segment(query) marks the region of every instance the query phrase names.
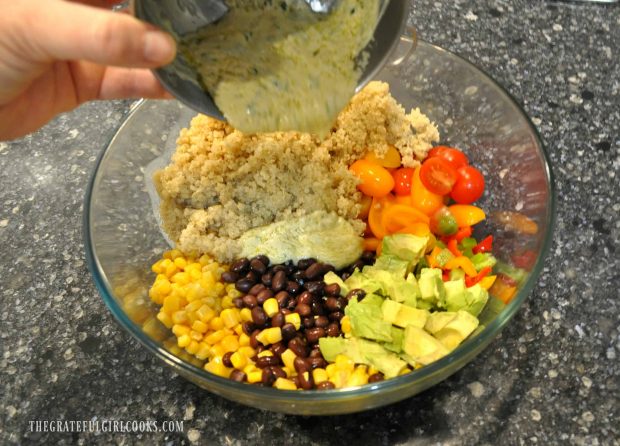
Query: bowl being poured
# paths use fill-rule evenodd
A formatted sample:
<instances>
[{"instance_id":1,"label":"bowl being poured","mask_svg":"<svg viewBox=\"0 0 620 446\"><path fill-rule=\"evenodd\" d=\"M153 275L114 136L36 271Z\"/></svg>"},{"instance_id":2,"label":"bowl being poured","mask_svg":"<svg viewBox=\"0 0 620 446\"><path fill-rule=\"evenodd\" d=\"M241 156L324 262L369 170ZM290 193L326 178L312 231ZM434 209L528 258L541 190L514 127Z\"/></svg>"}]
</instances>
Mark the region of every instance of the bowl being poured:
<instances>
[{"instance_id":1,"label":"bowl being poured","mask_svg":"<svg viewBox=\"0 0 620 446\"><path fill-rule=\"evenodd\" d=\"M285 0L276 3L253 0L171 1L140 0L135 3L136 16L169 31L177 39L179 50L177 57L170 65L156 70L157 77L174 96L197 111L228 122L243 132L255 132L295 130L320 134L328 131L334 119L356 90L364 86L383 65L399 42L407 18L408 2L404 0L340 0L336 2L323 0Z\"/></svg>"}]
</instances>

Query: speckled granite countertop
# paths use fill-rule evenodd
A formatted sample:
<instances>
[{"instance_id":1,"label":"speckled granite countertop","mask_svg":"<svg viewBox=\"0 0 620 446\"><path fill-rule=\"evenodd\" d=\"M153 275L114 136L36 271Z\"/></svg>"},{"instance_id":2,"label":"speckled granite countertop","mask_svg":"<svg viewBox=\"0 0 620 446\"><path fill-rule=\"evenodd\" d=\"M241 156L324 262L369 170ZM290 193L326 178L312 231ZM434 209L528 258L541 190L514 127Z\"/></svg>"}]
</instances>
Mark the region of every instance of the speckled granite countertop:
<instances>
[{"instance_id":1,"label":"speckled granite countertop","mask_svg":"<svg viewBox=\"0 0 620 446\"><path fill-rule=\"evenodd\" d=\"M348 442L362 444L620 444L620 374L619 241L620 61L620 8L601 4L484 0L475 2L418 0L411 18L423 39L455 51L485 69L517 98L540 131L555 168L559 199L557 231L550 258L534 292L502 335L481 355L457 374L421 395L386 408L355 415L320 418L291 417L249 409L208 394L159 365L113 320L95 289L85 263L81 229L82 198L96 158L123 119L131 102L92 103L61 117L37 133L18 141L0 144L0 378L0 444L190 444L320 444ZM183 434L33 433L28 426L31 420L87 420L98 419L149 420L184 420Z\"/></svg>"}]
</instances>

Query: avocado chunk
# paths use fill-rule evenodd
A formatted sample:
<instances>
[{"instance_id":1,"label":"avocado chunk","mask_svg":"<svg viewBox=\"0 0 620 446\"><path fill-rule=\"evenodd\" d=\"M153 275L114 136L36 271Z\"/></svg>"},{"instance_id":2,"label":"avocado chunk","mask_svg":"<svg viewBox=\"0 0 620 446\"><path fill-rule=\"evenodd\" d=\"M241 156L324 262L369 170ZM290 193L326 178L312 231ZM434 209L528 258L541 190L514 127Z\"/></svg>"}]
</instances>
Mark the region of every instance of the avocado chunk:
<instances>
[{"instance_id":1,"label":"avocado chunk","mask_svg":"<svg viewBox=\"0 0 620 446\"><path fill-rule=\"evenodd\" d=\"M349 343L347 339L340 337L323 337L319 339L319 345L321 353L325 359L330 362L334 362L336 358L339 354L345 354Z\"/></svg>"},{"instance_id":2,"label":"avocado chunk","mask_svg":"<svg viewBox=\"0 0 620 446\"><path fill-rule=\"evenodd\" d=\"M414 308L406 305L402 305L396 319L393 323L394 325L405 328L410 325L420 328L424 327L428 318L430 314L428 310Z\"/></svg>"},{"instance_id":3,"label":"avocado chunk","mask_svg":"<svg viewBox=\"0 0 620 446\"><path fill-rule=\"evenodd\" d=\"M456 313L455 317L451 320L442 328L433 335L450 351L457 347L462 342L478 327L479 322L477 318L466 311L461 310Z\"/></svg>"},{"instance_id":4,"label":"avocado chunk","mask_svg":"<svg viewBox=\"0 0 620 446\"><path fill-rule=\"evenodd\" d=\"M346 286L349 291L355 289L363 289L367 294L379 292L383 292L381 284L377 281L369 277L364 273L362 271L356 270L351 276L344 281Z\"/></svg>"},{"instance_id":5,"label":"avocado chunk","mask_svg":"<svg viewBox=\"0 0 620 446\"><path fill-rule=\"evenodd\" d=\"M409 324L405 329L403 343L403 351L412 358L415 362L423 365L427 365L446 355L448 351L444 345L437 339L422 329Z\"/></svg>"},{"instance_id":6,"label":"avocado chunk","mask_svg":"<svg viewBox=\"0 0 620 446\"><path fill-rule=\"evenodd\" d=\"M392 342L383 344L386 349L392 351L399 354L402 350L402 343L404 336L404 330L405 329L393 326L391 328Z\"/></svg>"},{"instance_id":7,"label":"avocado chunk","mask_svg":"<svg viewBox=\"0 0 620 446\"><path fill-rule=\"evenodd\" d=\"M361 337L377 341L392 342L391 329L392 325L388 322L384 321L381 309L382 299L375 295L365 296L363 302L358 302L357 299L351 299L345 309L345 314L349 317L351 325L351 334L355 337ZM368 301L374 298L380 301L378 305Z\"/></svg>"},{"instance_id":8,"label":"avocado chunk","mask_svg":"<svg viewBox=\"0 0 620 446\"><path fill-rule=\"evenodd\" d=\"M422 257L426 248L428 241L428 237L420 237L409 234L393 234L383 238L382 245L382 255L392 255L398 258L405 260L409 263L410 268L414 266Z\"/></svg>"},{"instance_id":9,"label":"avocado chunk","mask_svg":"<svg viewBox=\"0 0 620 446\"><path fill-rule=\"evenodd\" d=\"M444 282L445 294L445 299L440 305L453 313L467 306L467 290L464 279L457 279Z\"/></svg>"},{"instance_id":10,"label":"avocado chunk","mask_svg":"<svg viewBox=\"0 0 620 446\"><path fill-rule=\"evenodd\" d=\"M442 273L441 269L435 268L422 268L418 282L420 293L420 298L417 303L417 308L430 309L437 305L438 302L443 302L445 299L445 288L442 279Z\"/></svg>"},{"instance_id":11,"label":"avocado chunk","mask_svg":"<svg viewBox=\"0 0 620 446\"><path fill-rule=\"evenodd\" d=\"M484 308L488 300L488 293L479 283L467 288L467 295L466 297L467 305L462 309L468 312L474 316L478 316Z\"/></svg>"},{"instance_id":12,"label":"avocado chunk","mask_svg":"<svg viewBox=\"0 0 620 446\"><path fill-rule=\"evenodd\" d=\"M375 342L369 341L362 339L352 339L350 341L357 342L357 347L363 359L361 363L371 365L384 374L385 378L391 378L399 375L402 370L407 366L407 363L401 359L394 353L387 350L381 345Z\"/></svg>"},{"instance_id":13,"label":"avocado chunk","mask_svg":"<svg viewBox=\"0 0 620 446\"><path fill-rule=\"evenodd\" d=\"M381 307L383 319L393 325L400 311L400 309L404 306L400 303L390 299L385 299Z\"/></svg>"},{"instance_id":14,"label":"avocado chunk","mask_svg":"<svg viewBox=\"0 0 620 446\"><path fill-rule=\"evenodd\" d=\"M387 271L392 273L397 276L401 277L405 277L409 266L409 262L393 255L382 253L376 260L372 266L368 266L364 268L364 272L368 272L370 270L376 270Z\"/></svg>"},{"instance_id":15,"label":"avocado chunk","mask_svg":"<svg viewBox=\"0 0 620 446\"><path fill-rule=\"evenodd\" d=\"M447 312L443 311L431 313L426 322L424 329L428 332L433 335L447 325L448 321L449 322L456 317L456 312Z\"/></svg>"}]
</instances>

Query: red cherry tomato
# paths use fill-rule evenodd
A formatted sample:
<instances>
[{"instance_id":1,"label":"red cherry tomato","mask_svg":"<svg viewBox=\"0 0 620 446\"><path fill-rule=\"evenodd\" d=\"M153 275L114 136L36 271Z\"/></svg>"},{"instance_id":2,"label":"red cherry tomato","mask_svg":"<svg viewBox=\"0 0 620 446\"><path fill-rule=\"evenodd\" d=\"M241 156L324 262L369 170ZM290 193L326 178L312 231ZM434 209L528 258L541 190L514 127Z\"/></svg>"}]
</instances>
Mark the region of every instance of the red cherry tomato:
<instances>
[{"instance_id":1,"label":"red cherry tomato","mask_svg":"<svg viewBox=\"0 0 620 446\"><path fill-rule=\"evenodd\" d=\"M445 146L438 146L431 149L428 154L428 157L439 157L444 159L449 162L456 171L460 168L469 164L469 161L467 157L463 152L458 149Z\"/></svg>"},{"instance_id":2,"label":"red cherry tomato","mask_svg":"<svg viewBox=\"0 0 620 446\"><path fill-rule=\"evenodd\" d=\"M480 198L484 192L485 184L482 173L474 167L470 166L465 166L458 169L457 181L452 189L450 196L456 202L460 204L471 204Z\"/></svg>"},{"instance_id":3,"label":"red cherry tomato","mask_svg":"<svg viewBox=\"0 0 620 446\"><path fill-rule=\"evenodd\" d=\"M440 195L446 195L451 191L457 179L457 172L448 161L440 157L435 157L431 158L427 158L422 164L420 172L420 178L424 186L433 193Z\"/></svg>"},{"instance_id":4,"label":"red cherry tomato","mask_svg":"<svg viewBox=\"0 0 620 446\"><path fill-rule=\"evenodd\" d=\"M415 170L412 168L408 168L404 167L396 170L392 173L394 180L394 194L401 196L409 196L411 193L411 188L413 176Z\"/></svg>"}]
</instances>

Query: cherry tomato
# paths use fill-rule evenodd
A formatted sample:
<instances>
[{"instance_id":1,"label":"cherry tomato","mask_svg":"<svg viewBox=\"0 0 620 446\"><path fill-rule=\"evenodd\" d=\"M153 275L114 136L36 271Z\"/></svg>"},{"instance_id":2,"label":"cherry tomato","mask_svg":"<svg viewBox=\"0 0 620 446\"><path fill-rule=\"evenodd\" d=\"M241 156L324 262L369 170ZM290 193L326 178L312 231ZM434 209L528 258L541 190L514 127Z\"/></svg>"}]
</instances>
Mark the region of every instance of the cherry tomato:
<instances>
[{"instance_id":1,"label":"cherry tomato","mask_svg":"<svg viewBox=\"0 0 620 446\"><path fill-rule=\"evenodd\" d=\"M394 186L394 180L390 173L383 167L379 165L364 159L354 162L348 169L362 181L358 185L358 189L363 193L369 196L376 197L381 197L387 195L391 191Z\"/></svg>"},{"instance_id":2,"label":"cherry tomato","mask_svg":"<svg viewBox=\"0 0 620 446\"><path fill-rule=\"evenodd\" d=\"M409 196L411 193L412 180L415 170L412 168L403 167L396 170L392 173L394 180L394 193L398 196Z\"/></svg>"},{"instance_id":3,"label":"cherry tomato","mask_svg":"<svg viewBox=\"0 0 620 446\"><path fill-rule=\"evenodd\" d=\"M442 236L449 236L454 234L458 231L458 227L457 222L455 218L447 207L442 207L431 217L430 222L430 228L433 233Z\"/></svg>"},{"instance_id":4,"label":"cherry tomato","mask_svg":"<svg viewBox=\"0 0 620 446\"><path fill-rule=\"evenodd\" d=\"M378 157L371 149L364 158L371 162L373 162L387 168L396 168L400 167L401 163L401 157L400 153L396 147L390 145L387 150L383 157Z\"/></svg>"},{"instance_id":5,"label":"cherry tomato","mask_svg":"<svg viewBox=\"0 0 620 446\"><path fill-rule=\"evenodd\" d=\"M460 204L471 204L480 198L484 192L485 184L482 173L474 167L470 166L465 166L458 169L456 182L453 187L450 196L456 202Z\"/></svg>"},{"instance_id":6,"label":"cherry tomato","mask_svg":"<svg viewBox=\"0 0 620 446\"><path fill-rule=\"evenodd\" d=\"M440 195L434 194L426 189L422 183L420 177L420 172L421 168L419 165L415 170L412 186L411 199L411 204L416 208L429 216L433 215L436 211L444 205L442 196Z\"/></svg>"},{"instance_id":7,"label":"cherry tomato","mask_svg":"<svg viewBox=\"0 0 620 446\"><path fill-rule=\"evenodd\" d=\"M460 168L469 164L469 161L467 157L463 152L458 149L445 146L438 146L431 149L428 154L428 158L435 157L439 157L444 159L450 163L455 170L457 170Z\"/></svg>"},{"instance_id":8,"label":"cherry tomato","mask_svg":"<svg viewBox=\"0 0 620 446\"><path fill-rule=\"evenodd\" d=\"M388 234L382 222L382 215L386 209L393 205L395 200L393 195L389 194L379 198L373 198L368 217L368 225L373 234L376 238L381 239Z\"/></svg>"},{"instance_id":9,"label":"cherry tomato","mask_svg":"<svg viewBox=\"0 0 620 446\"><path fill-rule=\"evenodd\" d=\"M422 165L420 172L420 178L424 186L431 192L440 195L444 195L449 194L457 180L457 172L449 162L439 157L434 157L432 158L427 158Z\"/></svg>"},{"instance_id":10,"label":"cherry tomato","mask_svg":"<svg viewBox=\"0 0 620 446\"><path fill-rule=\"evenodd\" d=\"M385 209L382 214L382 218L381 223L387 234L393 233L416 222L422 222L428 224L430 218L420 211L412 207L400 204L393 204Z\"/></svg>"}]
</instances>

